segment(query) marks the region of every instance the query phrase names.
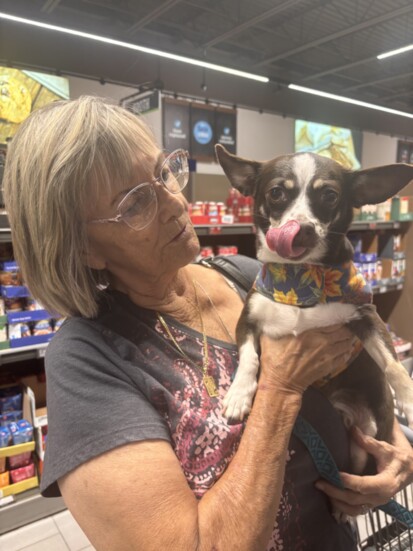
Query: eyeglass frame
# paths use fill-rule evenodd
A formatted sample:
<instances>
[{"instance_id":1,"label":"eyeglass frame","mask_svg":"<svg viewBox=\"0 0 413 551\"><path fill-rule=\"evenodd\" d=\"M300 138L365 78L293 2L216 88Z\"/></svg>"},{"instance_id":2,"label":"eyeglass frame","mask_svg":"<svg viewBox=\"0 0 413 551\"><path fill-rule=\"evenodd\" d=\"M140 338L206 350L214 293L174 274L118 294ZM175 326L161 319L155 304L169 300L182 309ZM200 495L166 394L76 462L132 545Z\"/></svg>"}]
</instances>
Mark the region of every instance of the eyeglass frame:
<instances>
[{"instance_id":1,"label":"eyeglass frame","mask_svg":"<svg viewBox=\"0 0 413 551\"><path fill-rule=\"evenodd\" d=\"M157 211L157 205L154 212L154 216L143 226L139 228L135 228L129 224L124 219L126 215L119 213L119 208L126 200L132 194L142 187L149 186L153 186L157 183L162 184L167 191L173 195L177 195L183 191L189 182L189 167L186 181L184 186L176 192L170 191L162 177L162 171L168 161L175 155L179 154L184 156L188 161L189 153L185 149L179 148L166 155L168 156L163 161L159 169L160 173L158 177L146 182L142 182L126 193L126 194L117 205L116 209L118 213L115 217L90 220L86 223L91 224L124 222L129 227L135 231L139 231L144 229L152 222ZM153 188L155 200L157 204L157 195Z\"/></svg>"}]
</instances>

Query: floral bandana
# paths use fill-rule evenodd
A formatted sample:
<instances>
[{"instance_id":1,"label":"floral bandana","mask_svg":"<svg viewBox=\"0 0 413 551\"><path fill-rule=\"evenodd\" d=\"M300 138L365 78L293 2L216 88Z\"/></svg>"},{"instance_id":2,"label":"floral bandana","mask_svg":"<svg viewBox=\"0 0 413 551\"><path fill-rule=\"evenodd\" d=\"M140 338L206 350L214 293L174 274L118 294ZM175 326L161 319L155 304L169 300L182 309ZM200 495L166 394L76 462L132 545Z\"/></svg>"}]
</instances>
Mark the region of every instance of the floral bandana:
<instances>
[{"instance_id":1,"label":"floral bandana","mask_svg":"<svg viewBox=\"0 0 413 551\"><path fill-rule=\"evenodd\" d=\"M274 301L279 303L301 307L307 307L334 302L345 303L360 305L372 302L372 289L351 261L344 264L327 266L310 264L288 264L272 263L264 264L258 274L254 284L254 289Z\"/></svg>"}]
</instances>

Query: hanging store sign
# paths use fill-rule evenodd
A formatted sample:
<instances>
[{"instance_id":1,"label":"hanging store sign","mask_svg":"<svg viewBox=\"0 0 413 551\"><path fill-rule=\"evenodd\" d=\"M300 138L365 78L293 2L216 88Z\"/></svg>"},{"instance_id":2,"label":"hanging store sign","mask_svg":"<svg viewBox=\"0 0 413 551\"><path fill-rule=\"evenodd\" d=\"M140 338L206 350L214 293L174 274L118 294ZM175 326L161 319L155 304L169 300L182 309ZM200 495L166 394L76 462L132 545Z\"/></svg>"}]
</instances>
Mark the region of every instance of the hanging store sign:
<instances>
[{"instance_id":1,"label":"hanging store sign","mask_svg":"<svg viewBox=\"0 0 413 551\"><path fill-rule=\"evenodd\" d=\"M176 149L181 148L186 150L190 150L190 139L189 135L190 131L190 104L185 101L181 101L167 98L163 98L163 144L166 151L172 151Z\"/></svg>"},{"instance_id":2,"label":"hanging store sign","mask_svg":"<svg viewBox=\"0 0 413 551\"><path fill-rule=\"evenodd\" d=\"M230 110L228 109L216 108L215 125L215 132L216 142L222 144L230 153L236 154L236 113L235 109Z\"/></svg>"},{"instance_id":3,"label":"hanging store sign","mask_svg":"<svg viewBox=\"0 0 413 551\"><path fill-rule=\"evenodd\" d=\"M121 101L121 105L136 114L142 114L150 112L155 110L159 108L159 98L160 92L156 90L149 91L135 94L122 99Z\"/></svg>"}]
</instances>

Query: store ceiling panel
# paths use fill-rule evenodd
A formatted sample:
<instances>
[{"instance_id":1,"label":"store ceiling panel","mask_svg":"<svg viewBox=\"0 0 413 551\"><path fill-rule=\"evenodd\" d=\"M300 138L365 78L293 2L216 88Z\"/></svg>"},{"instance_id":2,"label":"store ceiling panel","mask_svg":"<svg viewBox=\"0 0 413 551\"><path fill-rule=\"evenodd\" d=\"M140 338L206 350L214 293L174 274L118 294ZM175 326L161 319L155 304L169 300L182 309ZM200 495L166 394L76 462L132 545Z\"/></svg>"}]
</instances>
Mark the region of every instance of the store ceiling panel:
<instances>
[{"instance_id":1,"label":"store ceiling panel","mask_svg":"<svg viewBox=\"0 0 413 551\"><path fill-rule=\"evenodd\" d=\"M0 11L20 16L88 32L264 75L270 78L270 85L256 84L246 103L259 108L288 111L288 91L286 87L290 82L413 113L413 51L381 61L376 60L377 54L413 43L413 0L261 0L257 1L235 0L0 0ZM0 63L25 64L74 74L85 75L137 86L152 77L163 82L166 89L213 97L219 93L219 87L215 88L216 76L204 71L187 68L181 81L174 81L166 61L124 52L125 62L119 62L119 54L108 55L108 49L96 46L77 46L74 39L44 31L41 39L39 33L20 29L17 24L1 21L0 26ZM239 78L233 86L224 79L227 96L233 95L234 102L245 101L245 95L237 90L245 85ZM200 91L204 80L208 91ZM14 38L24 44L11 44Z\"/></svg>"}]
</instances>

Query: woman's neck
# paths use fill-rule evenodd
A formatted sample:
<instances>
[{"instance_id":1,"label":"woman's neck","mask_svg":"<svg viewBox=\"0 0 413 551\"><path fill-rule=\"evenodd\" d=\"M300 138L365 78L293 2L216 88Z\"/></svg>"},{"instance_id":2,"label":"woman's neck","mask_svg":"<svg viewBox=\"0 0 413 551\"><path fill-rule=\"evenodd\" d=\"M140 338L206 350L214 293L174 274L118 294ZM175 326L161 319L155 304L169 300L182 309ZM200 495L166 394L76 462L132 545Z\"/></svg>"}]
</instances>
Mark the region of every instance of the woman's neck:
<instances>
[{"instance_id":1,"label":"woman's neck","mask_svg":"<svg viewBox=\"0 0 413 551\"><path fill-rule=\"evenodd\" d=\"M111 283L111 287L127 295L132 302L141 307L169 315L183 323L190 325L197 316L195 293L193 284L194 276L193 266L187 265L173 274L160 274L157 278L137 277L133 282L128 282L124 280L114 279Z\"/></svg>"}]
</instances>

